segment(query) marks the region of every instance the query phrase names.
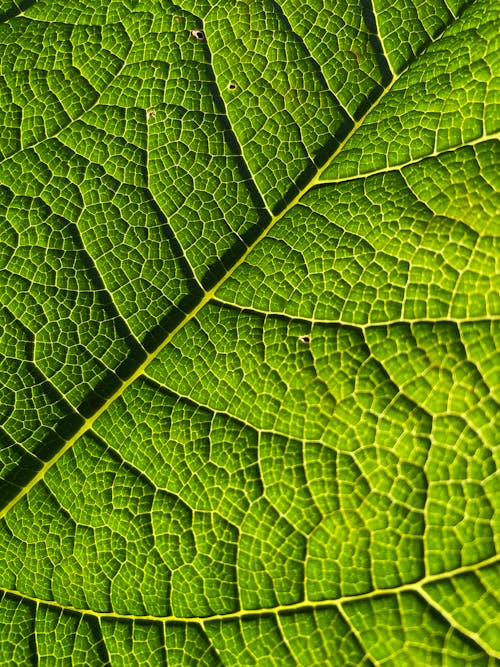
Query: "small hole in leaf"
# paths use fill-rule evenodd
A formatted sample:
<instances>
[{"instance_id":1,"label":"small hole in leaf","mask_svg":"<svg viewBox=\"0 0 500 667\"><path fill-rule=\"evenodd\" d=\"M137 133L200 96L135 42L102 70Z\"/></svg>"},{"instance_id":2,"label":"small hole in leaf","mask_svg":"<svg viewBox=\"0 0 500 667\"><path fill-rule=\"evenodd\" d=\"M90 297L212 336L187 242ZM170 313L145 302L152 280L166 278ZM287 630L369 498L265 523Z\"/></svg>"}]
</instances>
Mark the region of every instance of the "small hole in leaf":
<instances>
[{"instance_id":1,"label":"small hole in leaf","mask_svg":"<svg viewBox=\"0 0 500 667\"><path fill-rule=\"evenodd\" d=\"M156 112L154 108L148 108L146 112L146 117L148 120L156 117Z\"/></svg>"},{"instance_id":2,"label":"small hole in leaf","mask_svg":"<svg viewBox=\"0 0 500 667\"><path fill-rule=\"evenodd\" d=\"M304 344L309 344L311 340L310 336L306 335L299 337L300 342Z\"/></svg>"},{"instance_id":3,"label":"small hole in leaf","mask_svg":"<svg viewBox=\"0 0 500 667\"><path fill-rule=\"evenodd\" d=\"M237 87L236 83L231 81L228 85L227 88L230 90L235 90Z\"/></svg>"},{"instance_id":4,"label":"small hole in leaf","mask_svg":"<svg viewBox=\"0 0 500 667\"><path fill-rule=\"evenodd\" d=\"M203 31L199 29L196 29L191 31L191 36L198 40L198 41L202 41L205 40L205 35Z\"/></svg>"}]
</instances>

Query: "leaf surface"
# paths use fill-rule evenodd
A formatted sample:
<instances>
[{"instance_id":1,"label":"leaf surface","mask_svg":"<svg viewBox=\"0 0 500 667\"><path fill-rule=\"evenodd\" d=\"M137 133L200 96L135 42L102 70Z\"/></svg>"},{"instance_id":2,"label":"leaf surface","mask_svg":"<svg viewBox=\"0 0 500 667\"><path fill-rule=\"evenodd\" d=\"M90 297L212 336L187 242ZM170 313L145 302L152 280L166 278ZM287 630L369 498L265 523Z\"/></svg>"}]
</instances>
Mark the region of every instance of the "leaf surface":
<instances>
[{"instance_id":1,"label":"leaf surface","mask_svg":"<svg viewBox=\"0 0 500 667\"><path fill-rule=\"evenodd\" d=\"M311 2L258 0L233 2L41 1L1 5L0 334L1 519L0 524L0 663L18 665L235 665L492 666L499 663L498 487L499 313L499 29L497 2Z\"/></svg>"}]
</instances>

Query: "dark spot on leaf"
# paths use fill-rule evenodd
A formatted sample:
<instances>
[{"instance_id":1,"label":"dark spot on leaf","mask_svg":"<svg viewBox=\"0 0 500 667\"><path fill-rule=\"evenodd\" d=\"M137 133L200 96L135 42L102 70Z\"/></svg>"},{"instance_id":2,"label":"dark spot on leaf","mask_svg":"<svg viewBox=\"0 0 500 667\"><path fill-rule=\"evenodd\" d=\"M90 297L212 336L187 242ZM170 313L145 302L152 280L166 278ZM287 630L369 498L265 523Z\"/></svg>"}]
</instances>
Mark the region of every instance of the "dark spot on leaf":
<instances>
[{"instance_id":1,"label":"dark spot on leaf","mask_svg":"<svg viewBox=\"0 0 500 667\"><path fill-rule=\"evenodd\" d=\"M299 337L300 342L301 342L304 344L309 344L311 339L310 340L310 336L306 335Z\"/></svg>"},{"instance_id":2,"label":"dark spot on leaf","mask_svg":"<svg viewBox=\"0 0 500 667\"><path fill-rule=\"evenodd\" d=\"M229 82L228 86L227 86L229 90L234 90L238 87L237 86L235 82Z\"/></svg>"},{"instance_id":3,"label":"dark spot on leaf","mask_svg":"<svg viewBox=\"0 0 500 667\"><path fill-rule=\"evenodd\" d=\"M196 29L191 31L191 36L198 40L198 41L202 41L205 40L205 35L203 31L199 29Z\"/></svg>"},{"instance_id":4,"label":"dark spot on leaf","mask_svg":"<svg viewBox=\"0 0 500 667\"><path fill-rule=\"evenodd\" d=\"M362 58L362 53L352 50L348 52L351 53L354 58L359 65Z\"/></svg>"}]
</instances>

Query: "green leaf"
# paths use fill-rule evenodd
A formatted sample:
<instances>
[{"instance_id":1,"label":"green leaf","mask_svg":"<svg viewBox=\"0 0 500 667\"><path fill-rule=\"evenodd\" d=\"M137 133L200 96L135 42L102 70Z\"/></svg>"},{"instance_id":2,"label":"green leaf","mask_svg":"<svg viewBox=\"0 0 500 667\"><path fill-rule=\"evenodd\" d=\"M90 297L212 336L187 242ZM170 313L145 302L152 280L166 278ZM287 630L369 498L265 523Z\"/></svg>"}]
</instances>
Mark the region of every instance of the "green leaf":
<instances>
[{"instance_id":1,"label":"green leaf","mask_svg":"<svg viewBox=\"0 0 500 667\"><path fill-rule=\"evenodd\" d=\"M29 0L16 4L0 3L0 269L0 502L0 663L4 665L333 666L488 666L500 664L498 434L500 305L499 256L499 5L483 0L305 3L294 0L179 1Z\"/></svg>"}]
</instances>

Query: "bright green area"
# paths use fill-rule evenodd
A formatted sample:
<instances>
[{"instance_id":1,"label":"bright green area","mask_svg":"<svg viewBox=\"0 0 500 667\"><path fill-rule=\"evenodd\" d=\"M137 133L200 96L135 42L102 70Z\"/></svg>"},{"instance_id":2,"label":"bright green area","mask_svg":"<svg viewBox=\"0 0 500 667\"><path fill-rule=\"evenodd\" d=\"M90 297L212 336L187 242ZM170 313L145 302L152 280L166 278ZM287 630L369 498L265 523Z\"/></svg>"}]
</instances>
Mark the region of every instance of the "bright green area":
<instances>
[{"instance_id":1,"label":"bright green area","mask_svg":"<svg viewBox=\"0 0 500 667\"><path fill-rule=\"evenodd\" d=\"M391 2L267 0L94 1L0 1L0 665L103 666L452 667L500 665L499 499L500 303L499 239L500 5L489 2Z\"/></svg>"}]
</instances>

